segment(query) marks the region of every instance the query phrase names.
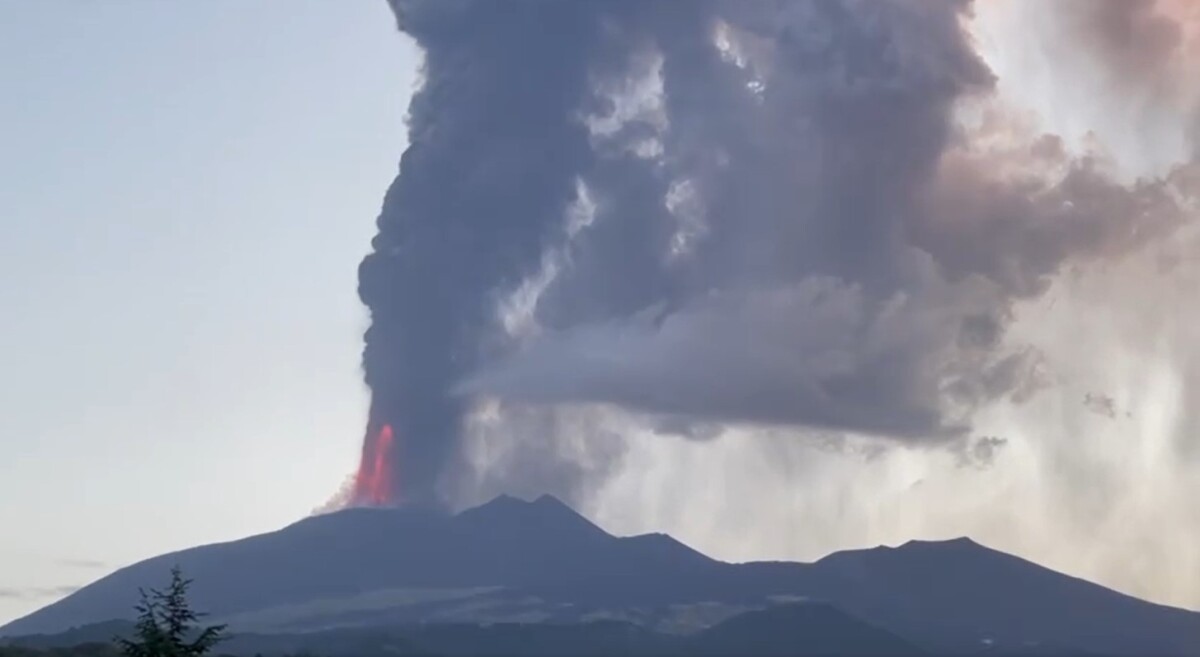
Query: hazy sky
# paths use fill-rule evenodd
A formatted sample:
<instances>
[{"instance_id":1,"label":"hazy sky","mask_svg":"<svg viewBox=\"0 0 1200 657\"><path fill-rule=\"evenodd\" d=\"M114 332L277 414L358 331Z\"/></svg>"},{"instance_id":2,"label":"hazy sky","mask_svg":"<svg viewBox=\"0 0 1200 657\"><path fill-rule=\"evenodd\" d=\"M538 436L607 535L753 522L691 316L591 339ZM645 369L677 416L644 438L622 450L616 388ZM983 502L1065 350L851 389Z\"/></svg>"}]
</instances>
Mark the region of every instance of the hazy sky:
<instances>
[{"instance_id":1,"label":"hazy sky","mask_svg":"<svg viewBox=\"0 0 1200 657\"><path fill-rule=\"evenodd\" d=\"M355 294L357 265L368 246L382 196L404 146L403 118L416 62L383 0L211 0L204 2L75 1L0 2L0 270L0 528L0 623L48 602L61 587L83 584L113 568L167 550L245 535L290 523L327 499L356 462L365 406L359 363L365 314Z\"/></svg>"}]
</instances>

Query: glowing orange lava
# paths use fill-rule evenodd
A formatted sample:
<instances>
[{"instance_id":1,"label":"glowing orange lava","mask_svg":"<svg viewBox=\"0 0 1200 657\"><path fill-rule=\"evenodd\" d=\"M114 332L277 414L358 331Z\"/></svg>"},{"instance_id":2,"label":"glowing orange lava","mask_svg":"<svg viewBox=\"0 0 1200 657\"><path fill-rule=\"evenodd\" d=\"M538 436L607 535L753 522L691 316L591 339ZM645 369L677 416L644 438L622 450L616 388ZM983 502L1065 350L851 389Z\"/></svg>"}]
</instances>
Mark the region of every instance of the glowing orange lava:
<instances>
[{"instance_id":1,"label":"glowing orange lava","mask_svg":"<svg viewBox=\"0 0 1200 657\"><path fill-rule=\"evenodd\" d=\"M355 478L353 501L356 505L387 506L396 503L392 464L395 439L392 427L388 424L383 424L377 432L370 433L364 443L362 459L359 470Z\"/></svg>"}]
</instances>

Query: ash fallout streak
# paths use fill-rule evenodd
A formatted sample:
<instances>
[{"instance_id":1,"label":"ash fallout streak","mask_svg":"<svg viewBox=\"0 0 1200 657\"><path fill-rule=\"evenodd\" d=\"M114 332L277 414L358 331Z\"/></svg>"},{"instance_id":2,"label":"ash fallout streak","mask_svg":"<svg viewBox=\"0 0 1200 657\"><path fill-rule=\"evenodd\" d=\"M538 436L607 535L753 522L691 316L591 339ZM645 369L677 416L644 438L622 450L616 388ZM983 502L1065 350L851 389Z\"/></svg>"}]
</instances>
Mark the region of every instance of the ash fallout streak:
<instances>
[{"instance_id":1,"label":"ash fallout streak","mask_svg":"<svg viewBox=\"0 0 1200 657\"><path fill-rule=\"evenodd\" d=\"M506 404L612 404L683 427L715 423L816 427L924 444L957 444L972 437L973 413L996 400L1025 400L1045 384L1037 351L1006 339L1014 303L1041 295L1061 271L1092 261L1117 258L1168 238L1191 221L1200 184L1194 161L1176 165L1157 178L1123 182L1100 154L1075 154L1057 137L1026 129L995 100L996 80L963 27L974 9L968 1L586 0L392 0L398 24L425 51L424 80L408 111L410 145L385 199L371 253L361 264L359 294L371 313L363 363L373 402L353 502L442 504L440 485L459 457L465 418L477 398L494 398Z\"/></svg>"}]
</instances>

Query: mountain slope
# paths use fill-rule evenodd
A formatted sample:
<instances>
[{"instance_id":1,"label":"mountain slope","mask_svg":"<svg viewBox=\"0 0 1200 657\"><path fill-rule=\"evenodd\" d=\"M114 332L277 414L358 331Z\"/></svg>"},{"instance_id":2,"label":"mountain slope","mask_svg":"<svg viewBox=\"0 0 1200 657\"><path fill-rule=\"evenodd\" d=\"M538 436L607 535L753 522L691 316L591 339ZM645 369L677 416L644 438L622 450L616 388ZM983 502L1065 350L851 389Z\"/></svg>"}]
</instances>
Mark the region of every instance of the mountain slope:
<instances>
[{"instance_id":1,"label":"mountain slope","mask_svg":"<svg viewBox=\"0 0 1200 657\"><path fill-rule=\"evenodd\" d=\"M1034 652L1038 646L1067 646L1103 654L1196 654L1200 646L1200 614L1152 604L980 545L966 538L941 542L912 541L898 548L883 548L835 553L813 564L818 581L812 586L840 608L935 648L958 652L973 643L1000 644Z\"/></svg>"},{"instance_id":2,"label":"mountain slope","mask_svg":"<svg viewBox=\"0 0 1200 657\"><path fill-rule=\"evenodd\" d=\"M657 633L630 623L611 621L571 624L424 625L396 627L385 631L344 630L305 635L236 637L226 648L240 655L262 654L267 655L314 653L330 657L364 657L388 654L395 645L411 646L414 651L443 655L553 656L624 655L655 657L703 657L743 655L767 656L914 657L924 654L900 638L870 626L828 606L817 604L792 604L761 611L745 613L692 636L681 636Z\"/></svg>"},{"instance_id":3,"label":"mountain slope","mask_svg":"<svg viewBox=\"0 0 1200 657\"><path fill-rule=\"evenodd\" d=\"M156 557L117 572L0 630L5 636L59 632L75 626L129 616L139 586L157 586L176 562L195 580L193 603L239 630L282 634L335 628L394 627L416 623L577 623L608 619L671 632L696 632L740 615L799 597L825 602L863 622L931 650L955 654L986 651L997 646L1029 652L1073 650L1105 654L1191 655L1200 642L1200 614L1150 604L961 539L837 553L812 564L782 563L728 564L711 559L663 534L620 538L608 534L552 497L529 502L504 497L454 516L410 509L394 510L356 509L301 521L276 532ZM796 613L818 613L813 606Z\"/></svg>"},{"instance_id":4,"label":"mountain slope","mask_svg":"<svg viewBox=\"0 0 1200 657\"><path fill-rule=\"evenodd\" d=\"M530 503L504 497L454 516L409 509L356 509L305 519L281 530L232 542L198 547L150 559L118 571L53 604L0 629L6 635L59 632L73 626L129 616L139 587L159 586L171 566L178 563L194 581L193 604L220 617L345 599L371 607L385 604L378 592L392 591L415 604L505 590L533 594L564 602L686 600L687 581L696 575L731 568L663 537L617 538L606 533L552 497L544 497ZM658 586L676 582L681 586Z\"/></svg>"},{"instance_id":5,"label":"mountain slope","mask_svg":"<svg viewBox=\"0 0 1200 657\"><path fill-rule=\"evenodd\" d=\"M889 632L873 627L827 604L793 603L739 615L697 634L686 643L686 652L690 655L739 655L774 656L827 655L875 657L910 656L925 654L912 644Z\"/></svg>"}]
</instances>

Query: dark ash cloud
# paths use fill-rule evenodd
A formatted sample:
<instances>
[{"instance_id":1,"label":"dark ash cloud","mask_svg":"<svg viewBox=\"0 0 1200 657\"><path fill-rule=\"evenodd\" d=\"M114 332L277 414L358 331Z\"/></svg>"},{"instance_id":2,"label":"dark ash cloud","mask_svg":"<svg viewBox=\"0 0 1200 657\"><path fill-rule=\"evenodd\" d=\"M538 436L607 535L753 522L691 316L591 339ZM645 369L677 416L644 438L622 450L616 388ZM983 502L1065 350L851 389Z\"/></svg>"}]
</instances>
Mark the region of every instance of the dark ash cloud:
<instances>
[{"instance_id":1,"label":"dark ash cloud","mask_svg":"<svg viewBox=\"0 0 1200 657\"><path fill-rule=\"evenodd\" d=\"M425 80L409 111L410 142L378 222L379 233L360 271L360 293L372 315L363 362L372 392L371 425L392 424L400 437L399 484L410 501L435 501L439 478L458 456L465 412L476 395L533 403L609 403L679 420L679 428L736 422L795 425L928 442L969 436L975 409L998 399L1025 400L1045 382L1040 355L1006 340L1016 303L1039 296L1064 269L1129 253L1172 233L1188 219L1186 204L1197 196L1195 167L1129 185L1113 177L1102 159L1070 155L1054 137L1025 133L992 105L995 79L963 30L972 3L962 0L784 2L780 0L512 0L394 0L400 26L426 51ZM516 289L528 296L521 332L512 331L506 302ZM974 123L964 122L960 109L986 107Z\"/></svg>"},{"instance_id":2,"label":"dark ash cloud","mask_svg":"<svg viewBox=\"0 0 1200 657\"><path fill-rule=\"evenodd\" d=\"M365 378L372 391L370 426L393 425L401 448L396 465L401 497L413 503L437 503L437 478L456 453L465 401L449 393L452 383L474 369L494 328L492 313L495 289L517 284L536 268L544 243L560 231L565 208L575 198L575 178L591 159L586 130L574 117L591 96L588 73L601 26L591 3L446 1L422 2L397 0L392 3L401 29L413 37L425 52L424 84L412 100L408 118L410 146L401 160L401 172L386 195L371 253L361 264L359 294L372 313L364 354Z\"/></svg>"},{"instance_id":3,"label":"dark ash cloud","mask_svg":"<svg viewBox=\"0 0 1200 657\"><path fill-rule=\"evenodd\" d=\"M694 246L680 256L661 244L646 258L609 234L629 216L644 218L671 204L668 197L625 196L588 177L600 200L595 221L571 243L572 263L550 286L537 310L549 330L522 352L471 377L463 390L537 402L600 402L706 420L800 425L923 440L967 435L977 406L998 399L1024 400L1043 383L1039 354L1003 343L1013 303L1039 295L1064 268L1096 258L1117 257L1171 232L1187 220L1179 195L1196 193L1181 175L1124 185L1107 174L1103 161L1070 157L1053 136L1018 135L1002 114L991 112L980 125L965 129L953 121L956 106L988 98L994 81L961 30L967 3L744 3L711 3L702 27L690 33L676 23L654 38L661 55L664 123L654 174L690 191ZM723 52L712 36L715 25L731 45Z\"/></svg>"}]
</instances>

